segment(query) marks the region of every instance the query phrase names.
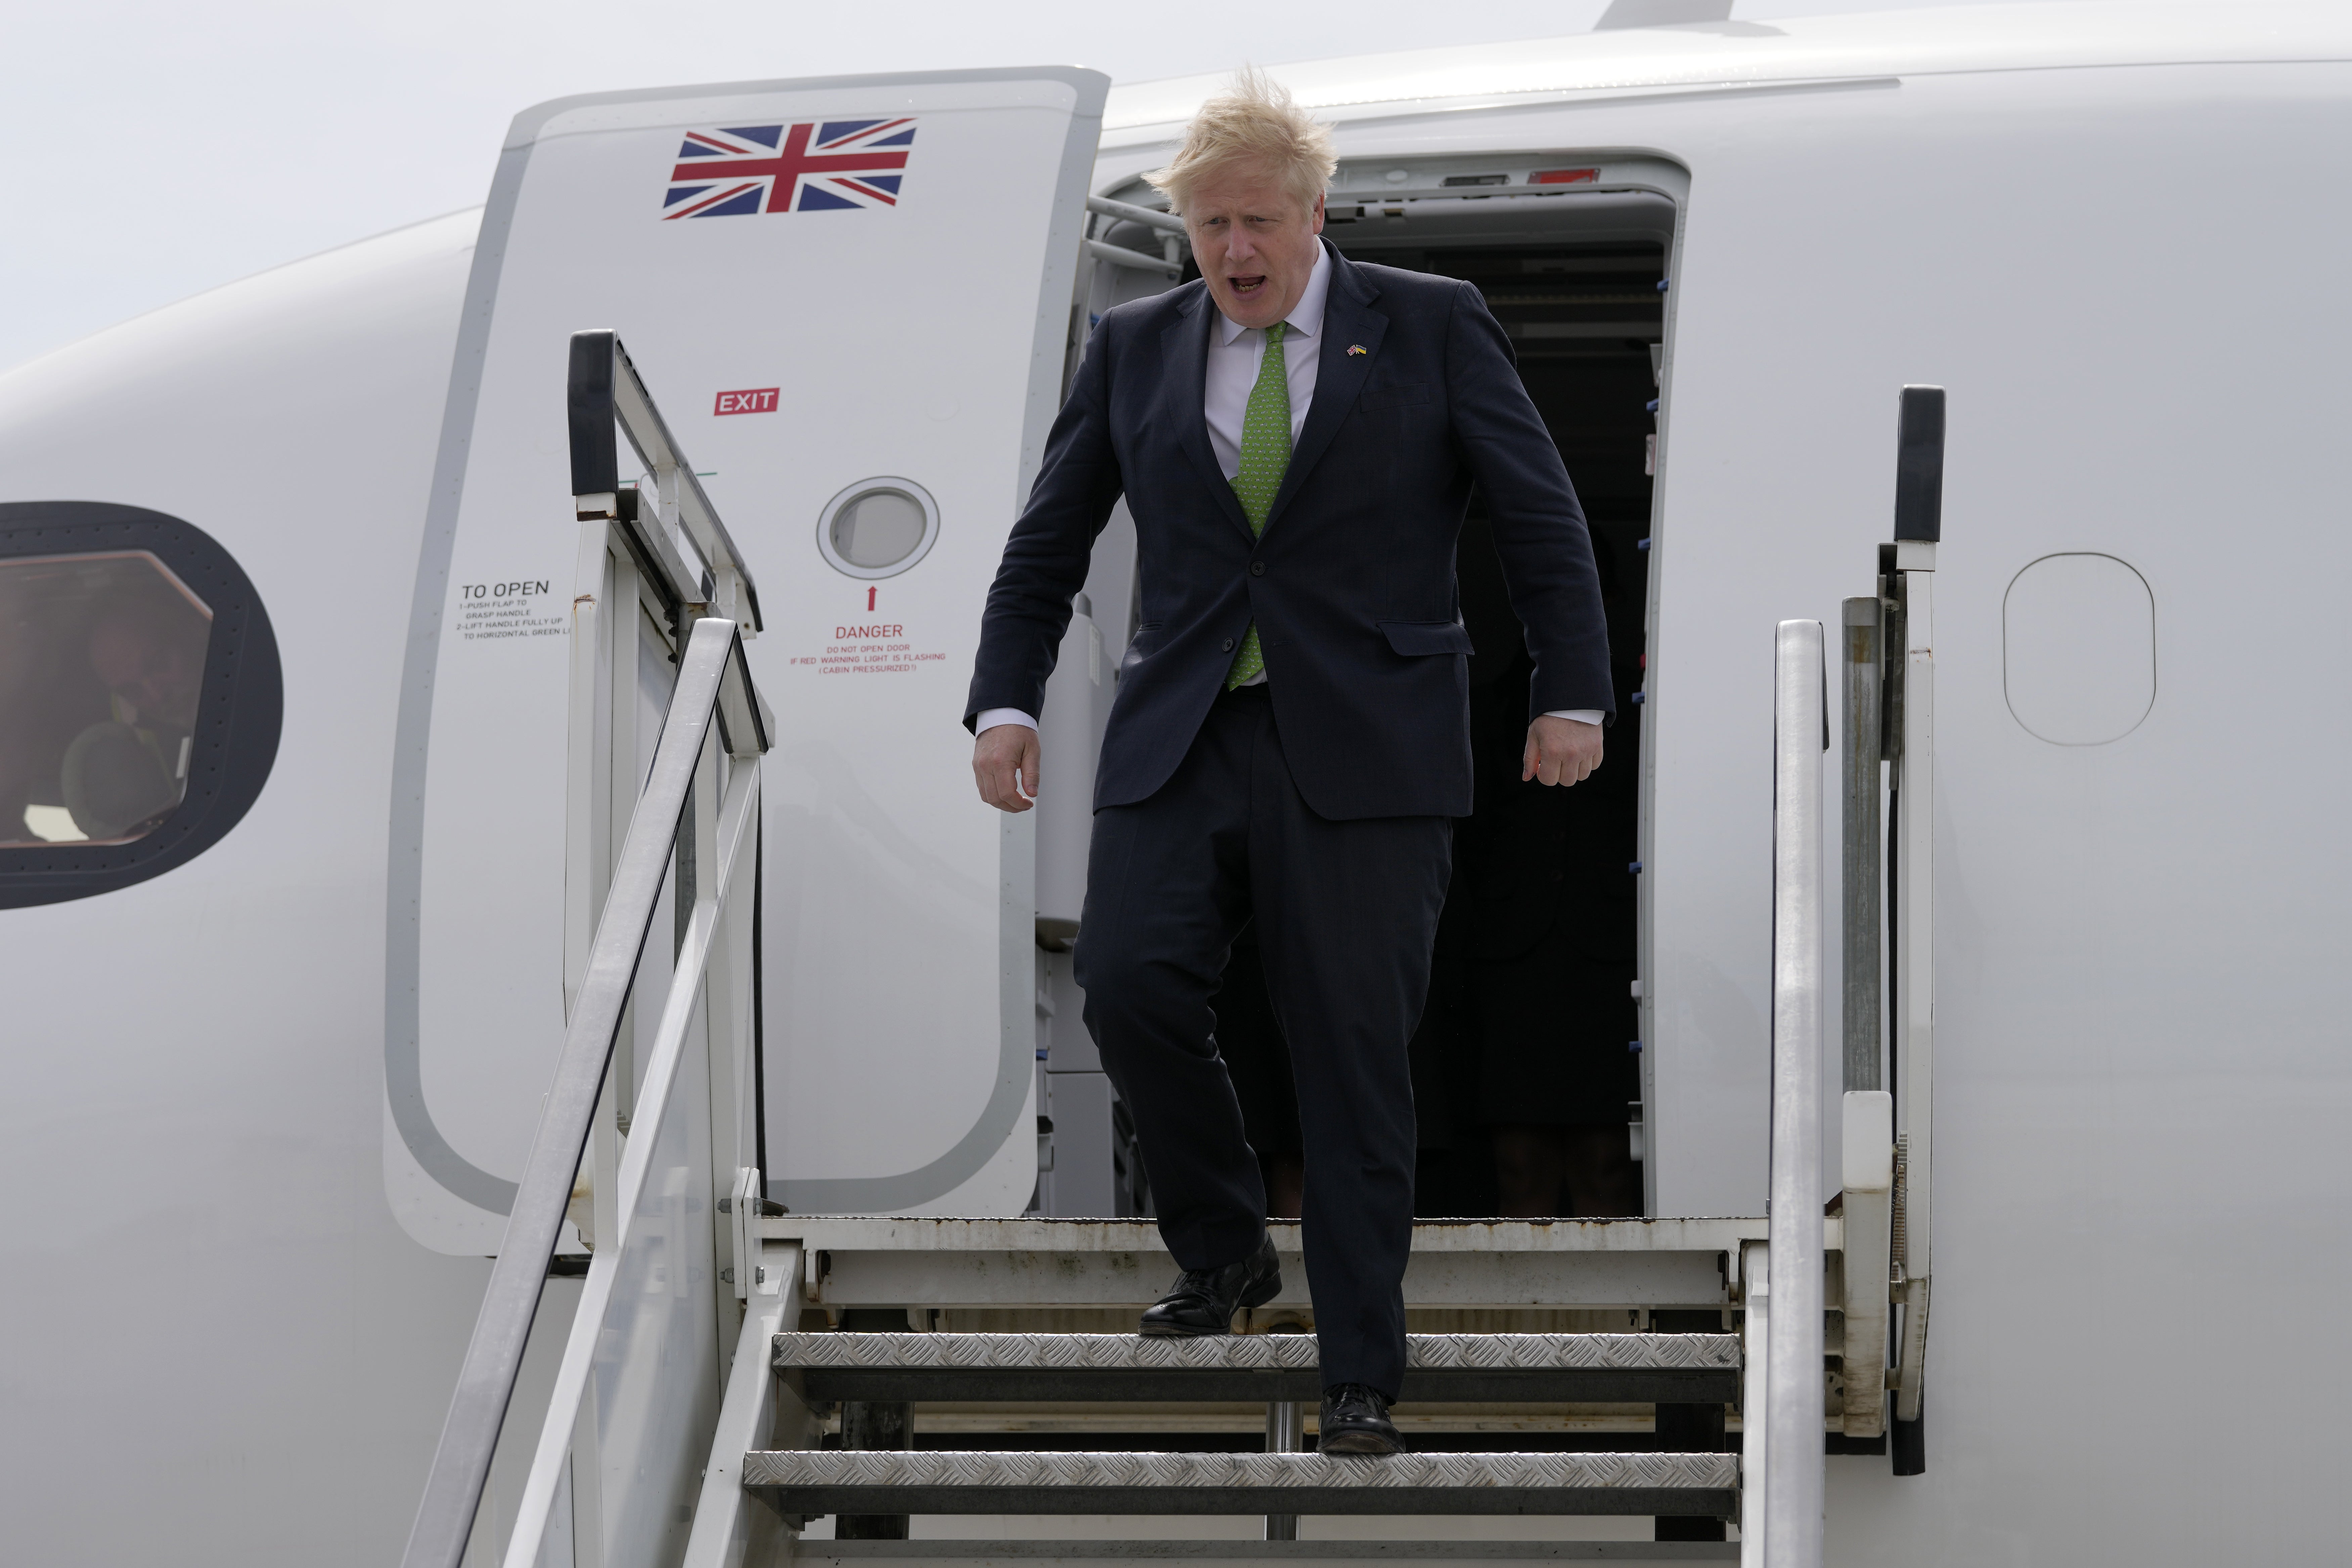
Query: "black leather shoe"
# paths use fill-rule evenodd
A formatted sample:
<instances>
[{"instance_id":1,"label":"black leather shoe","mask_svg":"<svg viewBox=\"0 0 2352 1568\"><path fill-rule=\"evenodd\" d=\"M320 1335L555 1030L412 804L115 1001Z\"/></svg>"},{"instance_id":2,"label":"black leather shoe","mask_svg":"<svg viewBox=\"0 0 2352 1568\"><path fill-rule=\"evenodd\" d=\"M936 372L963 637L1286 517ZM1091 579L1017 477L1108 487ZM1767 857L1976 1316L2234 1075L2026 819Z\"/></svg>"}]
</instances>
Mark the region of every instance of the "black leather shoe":
<instances>
[{"instance_id":1,"label":"black leather shoe","mask_svg":"<svg viewBox=\"0 0 2352 1568\"><path fill-rule=\"evenodd\" d=\"M1318 1452L1327 1455L1395 1455L1405 1450L1400 1434L1387 1414L1391 1401L1378 1391L1361 1384L1340 1384L1325 1389L1320 1406Z\"/></svg>"},{"instance_id":2,"label":"black leather shoe","mask_svg":"<svg viewBox=\"0 0 2352 1568\"><path fill-rule=\"evenodd\" d=\"M1184 1270L1168 1294L1143 1313L1139 1331L1145 1336L1177 1337L1221 1335L1232 1332L1232 1319L1238 1310L1265 1304L1280 1291L1281 1280L1276 1250L1269 1236L1248 1259L1215 1270Z\"/></svg>"}]
</instances>

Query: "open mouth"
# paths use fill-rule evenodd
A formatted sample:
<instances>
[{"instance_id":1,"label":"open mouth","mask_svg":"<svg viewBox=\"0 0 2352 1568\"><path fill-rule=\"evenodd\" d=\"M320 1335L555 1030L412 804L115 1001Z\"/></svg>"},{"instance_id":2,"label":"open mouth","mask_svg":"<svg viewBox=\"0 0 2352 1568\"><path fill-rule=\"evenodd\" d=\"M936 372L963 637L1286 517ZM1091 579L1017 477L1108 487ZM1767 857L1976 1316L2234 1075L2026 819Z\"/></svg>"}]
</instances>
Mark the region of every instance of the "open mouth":
<instances>
[{"instance_id":1,"label":"open mouth","mask_svg":"<svg viewBox=\"0 0 2352 1568\"><path fill-rule=\"evenodd\" d=\"M1237 297L1246 299L1264 289L1267 282L1266 275L1229 276L1228 282Z\"/></svg>"}]
</instances>

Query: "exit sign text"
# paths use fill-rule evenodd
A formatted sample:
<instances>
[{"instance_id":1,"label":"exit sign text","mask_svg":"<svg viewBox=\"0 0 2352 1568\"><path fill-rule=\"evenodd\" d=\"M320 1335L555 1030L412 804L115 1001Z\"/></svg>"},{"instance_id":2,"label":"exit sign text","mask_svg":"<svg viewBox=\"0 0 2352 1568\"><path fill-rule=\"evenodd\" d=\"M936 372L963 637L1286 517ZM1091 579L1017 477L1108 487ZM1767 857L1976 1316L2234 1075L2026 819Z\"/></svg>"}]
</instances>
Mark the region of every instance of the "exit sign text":
<instances>
[{"instance_id":1,"label":"exit sign text","mask_svg":"<svg viewBox=\"0 0 2352 1568\"><path fill-rule=\"evenodd\" d=\"M780 387L735 391L723 391L717 394L714 414L719 416L776 412Z\"/></svg>"}]
</instances>

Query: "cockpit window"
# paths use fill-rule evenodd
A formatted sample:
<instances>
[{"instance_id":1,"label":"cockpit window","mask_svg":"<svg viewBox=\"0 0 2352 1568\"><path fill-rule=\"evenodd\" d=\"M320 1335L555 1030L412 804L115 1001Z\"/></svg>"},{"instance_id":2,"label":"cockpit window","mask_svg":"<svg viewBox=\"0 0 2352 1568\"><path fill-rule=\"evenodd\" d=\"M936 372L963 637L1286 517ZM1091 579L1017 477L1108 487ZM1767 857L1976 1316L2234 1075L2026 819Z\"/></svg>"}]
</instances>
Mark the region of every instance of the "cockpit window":
<instances>
[{"instance_id":1,"label":"cockpit window","mask_svg":"<svg viewBox=\"0 0 2352 1568\"><path fill-rule=\"evenodd\" d=\"M218 542L186 521L144 509L92 501L0 502L0 909L45 904L100 894L161 875L210 848L232 830L258 797L275 760L283 713L282 673L270 621L249 578Z\"/></svg>"},{"instance_id":2,"label":"cockpit window","mask_svg":"<svg viewBox=\"0 0 2352 1568\"><path fill-rule=\"evenodd\" d=\"M66 842L125 843L152 832L178 807L185 793L213 618L211 608L149 551L0 560L0 847Z\"/></svg>"}]
</instances>

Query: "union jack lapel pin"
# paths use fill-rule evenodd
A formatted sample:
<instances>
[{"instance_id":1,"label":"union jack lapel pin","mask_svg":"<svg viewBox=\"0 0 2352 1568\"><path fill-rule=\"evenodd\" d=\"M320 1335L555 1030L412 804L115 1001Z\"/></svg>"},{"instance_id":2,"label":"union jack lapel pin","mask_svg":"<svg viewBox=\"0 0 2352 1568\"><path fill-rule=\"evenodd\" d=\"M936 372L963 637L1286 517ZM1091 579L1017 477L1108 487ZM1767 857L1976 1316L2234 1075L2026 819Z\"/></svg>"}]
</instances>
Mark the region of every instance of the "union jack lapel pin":
<instances>
[{"instance_id":1,"label":"union jack lapel pin","mask_svg":"<svg viewBox=\"0 0 2352 1568\"><path fill-rule=\"evenodd\" d=\"M1352 344L1346 350L1346 353L1350 356L1369 353L1369 350L1361 344Z\"/></svg>"}]
</instances>

